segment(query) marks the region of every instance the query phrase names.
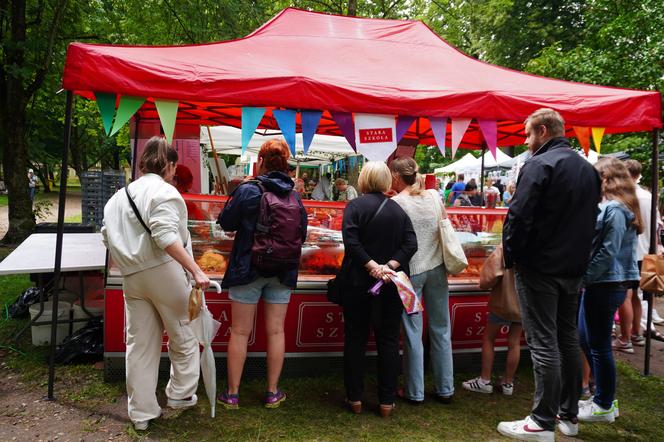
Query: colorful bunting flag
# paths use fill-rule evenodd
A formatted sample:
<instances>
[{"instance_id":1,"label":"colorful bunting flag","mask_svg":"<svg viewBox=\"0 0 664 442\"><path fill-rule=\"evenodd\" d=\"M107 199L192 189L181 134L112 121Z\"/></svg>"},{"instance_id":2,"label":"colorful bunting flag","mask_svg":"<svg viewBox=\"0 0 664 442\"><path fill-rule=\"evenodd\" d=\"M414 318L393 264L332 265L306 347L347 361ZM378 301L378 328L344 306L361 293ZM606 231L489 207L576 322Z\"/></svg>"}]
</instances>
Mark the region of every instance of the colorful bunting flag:
<instances>
[{"instance_id":1,"label":"colorful bunting flag","mask_svg":"<svg viewBox=\"0 0 664 442\"><path fill-rule=\"evenodd\" d=\"M355 114L355 137L357 144L357 151L361 153L371 161L386 161L389 157L397 148L396 131L396 120L394 115L366 114L358 114Z\"/></svg>"},{"instance_id":2,"label":"colorful bunting flag","mask_svg":"<svg viewBox=\"0 0 664 442\"><path fill-rule=\"evenodd\" d=\"M304 154L306 155L313 139L322 116L322 112L313 110L302 110L301 113L301 125L303 138L303 142Z\"/></svg>"},{"instance_id":3,"label":"colorful bunting flag","mask_svg":"<svg viewBox=\"0 0 664 442\"><path fill-rule=\"evenodd\" d=\"M482 132L486 145L491 152L495 160L497 160L496 147L497 149L497 124L496 120L477 119L478 124Z\"/></svg>"},{"instance_id":4,"label":"colorful bunting flag","mask_svg":"<svg viewBox=\"0 0 664 442\"><path fill-rule=\"evenodd\" d=\"M279 110L275 109L272 113L275 118L284 138L290 149L292 157L296 155L296 120L297 112L294 110Z\"/></svg>"},{"instance_id":5,"label":"colorful bunting flag","mask_svg":"<svg viewBox=\"0 0 664 442\"><path fill-rule=\"evenodd\" d=\"M595 149L599 155L601 149L601 145L603 137L605 130L605 128L598 128L594 127L591 129L593 141L595 146Z\"/></svg>"},{"instance_id":6,"label":"colorful bunting flag","mask_svg":"<svg viewBox=\"0 0 664 442\"><path fill-rule=\"evenodd\" d=\"M437 144L440 152L445 158L445 147L447 126L448 117L430 117L429 119L433 134Z\"/></svg>"},{"instance_id":7,"label":"colorful bunting flag","mask_svg":"<svg viewBox=\"0 0 664 442\"><path fill-rule=\"evenodd\" d=\"M451 146L452 154L453 159L467 129L470 124L471 120L470 118L453 118L451 122L452 130L452 144Z\"/></svg>"},{"instance_id":8,"label":"colorful bunting flag","mask_svg":"<svg viewBox=\"0 0 664 442\"><path fill-rule=\"evenodd\" d=\"M255 131L258 127L266 110L265 108L243 107L242 110L241 123L242 125L241 132L242 143L241 150L243 156Z\"/></svg>"},{"instance_id":9,"label":"colorful bunting flag","mask_svg":"<svg viewBox=\"0 0 664 442\"><path fill-rule=\"evenodd\" d=\"M128 96L121 96L115 119L110 135L113 135L119 131L125 123L127 123L132 116L137 112L145 101L145 98Z\"/></svg>"},{"instance_id":10,"label":"colorful bunting flag","mask_svg":"<svg viewBox=\"0 0 664 442\"><path fill-rule=\"evenodd\" d=\"M155 106L157 110L166 139L169 144L172 143L173 136L176 120L179 103L179 101L155 99Z\"/></svg>"},{"instance_id":11,"label":"colorful bunting flag","mask_svg":"<svg viewBox=\"0 0 664 442\"><path fill-rule=\"evenodd\" d=\"M334 112L330 111L331 116L340 129L342 133L351 146L356 153L357 151L355 137L355 130L354 126L353 117L351 113L345 112Z\"/></svg>"},{"instance_id":12,"label":"colorful bunting flag","mask_svg":"<svg viewBox=\"0 0 664 442\"><path fill-rule=\"evenodd\" d=\"M414 121L415 121L416 117L408 116L398 116L396 127L396 140L398 144L401 140L408 130Z\"/></svg>"},{"instance_id":13,"label":"colorful bunting flag","mask_svg":"<svg viewBox=\"0 0 664 442\"><path fill-rule=\"evenodd\" d=\"M116 94L104 93L99 92L95 92L95 96L100 114L102 118L104 128L106 135L109 135L112 128L113 118L115 114Z\"/></svg>"},{"instance_id":14,"label":"colorful bunting flag","mask_svg":"<svg viewBox=\"0 0 664 442\"><path fill-rule=\"evenodd\" d=\"M590 147L590 127L573 126L573 129L579 142L584 151L585 155L588 156Z\"/></svg>"}]
</instances>

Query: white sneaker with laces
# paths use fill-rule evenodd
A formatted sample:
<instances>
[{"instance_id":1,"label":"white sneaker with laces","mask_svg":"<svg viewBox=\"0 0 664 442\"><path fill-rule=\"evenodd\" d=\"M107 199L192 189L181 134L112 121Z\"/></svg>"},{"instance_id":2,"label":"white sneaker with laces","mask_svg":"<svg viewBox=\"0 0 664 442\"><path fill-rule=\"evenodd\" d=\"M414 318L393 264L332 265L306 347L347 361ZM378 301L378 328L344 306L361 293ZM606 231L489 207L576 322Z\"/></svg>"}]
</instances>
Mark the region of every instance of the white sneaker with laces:
<instances>
[{"instance_id":1,"label":"white sneaker with laces","mask_svg":"<svg viewBox=\"0 0 664 442\"><path fill-rule=\"evenodd\" d=\"M595 396L592 396L586 400L579 400L578 404L579 410L584 407L588 407L589 406L593 403L594 397ZM614 418L618 418L620 415L619 406L619 402L616 398L613 402L612 407Z\"/></svg>"},{"instance_id":2,"label":"white sneaker with laces","mask_svg":"<svg viewBox=\"0 0 664 442\"><path fill-rule=\"evenodd\" d=\"M569 419L562 419L558 418L557 426L561 433L566 436L571 437L577 436L579 428L578 425L578 419L571 420Z\"/></svg>"},{"instance_id":3,"label":"white sneaker with laces","mask_svg":"<svg viewBox=\"0 0 664 442\"><path fill-rule=\"evenodd\" d=\"M487 394L491 394L493 391L493 387L490 381L486 381L481 378L482 377L479 377L466 381L462 383L463 388L470 391Z\"/></svg>"},{"instance_id":4,"label":"white sneaker with laces","mask_svg":"<svg viewBox=\"0 0 664 442\"><path fill-rule=\"evenodd\" d=\"M605 409L593 402L588 405L579 408L578 420L582 422L606 422L611 423L615 421L615 410L613 404L610 409Z\"/></svg>"},{"instance_id":5,"label":"white sneaker with laces","mask_svg":"<svg viewBox=\"0 0 664 442\"><path fill-rule=\"evenodd\" d=\"M134 428L137 431L143 431L147 430L149 422L149 420L144 420L146 421L135 421L133 422Z\"/></svg>"},{"instance_id":6,"label":"white sneaker with laces","mask_svg":"<svg viewBox=\"0 0 664 442\"><path fill-rule=\"evenodd\" d=\"M500 422L497 428L497 431L504 436L520 440L537 441L554 442L554 431L545 430L542 428L528 416L524 420L509 422Z\"/></svg>"},{"instance_id":7,"label":"white sneaker with laces","mask_svg":"<svg viewBox=\"0 0 664 442\"><path fill-rule=\"evenodd\" d=\"M501 386L502 394L506 396L511 396L513 395L514 385L511 383L501 383Z\"/></svg>"},{"instance_id":8,"label":"white sneaker with laces","mask_svg":"<svg viewBox=\"0 0 664 442\"><path fill-rule=\"evenodd\" d=\"M618 418L620 414L619 409L619 403L617 399L616 398L613 402L614 418Z\"/></svg>"},{"instance_id":9,"label":"white sneaker with laces","mask_svg":"<svg viewBox=\"0 0 664 442\"><path fill-rule=\"evenodd\" d=\"M168 407L175 409L180 409L194 407L197 403L197 397L195 393L188 399L174 399L168 398L167 403Z\"/></svg>"}]
</instances>

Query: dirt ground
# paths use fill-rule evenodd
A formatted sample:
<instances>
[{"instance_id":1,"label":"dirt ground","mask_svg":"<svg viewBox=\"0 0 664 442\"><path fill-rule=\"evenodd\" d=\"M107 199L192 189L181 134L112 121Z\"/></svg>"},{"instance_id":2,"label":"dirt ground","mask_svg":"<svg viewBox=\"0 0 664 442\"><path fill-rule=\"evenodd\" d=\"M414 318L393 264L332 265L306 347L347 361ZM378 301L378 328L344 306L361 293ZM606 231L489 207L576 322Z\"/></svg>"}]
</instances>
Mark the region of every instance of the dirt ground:
<instances>
[{"instance_id":1,"label":"dirt ground","mask_svg":"<svg viewBox=\"0 0 664 442\"><path fill-rule=\"evenodd\" d=\"M43 219L38 219L37 222L57 222L58 210L59 205L58 200L59 197L57 192L53 192L41 195L40 199L47 200L53 204L50 210L51 213ZM81 195L76 193L68 195L67 198L65 208L65 218L76 216L81 214ZM3 205L0 209L0 239L6 234L8 227L8 207Z\"/></svg>"}]
</instances>

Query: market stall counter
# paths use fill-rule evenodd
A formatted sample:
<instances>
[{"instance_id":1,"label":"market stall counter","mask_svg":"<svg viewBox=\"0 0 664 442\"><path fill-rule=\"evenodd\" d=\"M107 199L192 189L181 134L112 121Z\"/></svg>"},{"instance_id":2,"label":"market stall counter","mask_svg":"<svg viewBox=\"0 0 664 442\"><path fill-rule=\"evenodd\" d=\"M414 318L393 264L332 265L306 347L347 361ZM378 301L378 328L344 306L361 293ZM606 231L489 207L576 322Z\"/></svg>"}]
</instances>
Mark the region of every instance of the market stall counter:
<instances>
[{"instance_id":1,"label":"market stall counter","mask_svg":"<svg viewBox=\"0 0 664 442\"><path fill-rule=\"evenodd\" d=\"M308 214L308 233L303 247L297 289L292 293L285 324L287 361L284 370L293 374L304 374L341 366L344 338L342 308L328 302L326 296L326 283L340 267L344 252L341 230L343 214L346 203L304 200L304 206ZM449 277L450 289L449 307L451 316L453 349L456 354L475 353L479 356L487 311L486 306L488 293L479 290L479 271L484 260L501 240L502 225L507 209L461 208L448 208L448 214L461 240L470 264L463 273ZM215 222L228 197L201 195L184 195L190 218L189 222L194 258L211 279L220 281L226 269L233 242L233 233L223 231ZM124 305L122 293L122 277L111 261L107 272L104 346L105 356L105 372L107 379L124 376L125 341L124 336ZM226 291L219 294L210 290L206 295L208 307L222 326L211 346L217 358L225 358L230 332L231 304ZM259 305L254 329L249 339L248 360L245 370L248 374L263 374L266 347L263 312ZM166 343L167 338L164 334L163 367L167 371ZM507 344L503 334L497 344ZM368 350L375 354L375 348L372 341Z\"/></svg>"}]
</instances>

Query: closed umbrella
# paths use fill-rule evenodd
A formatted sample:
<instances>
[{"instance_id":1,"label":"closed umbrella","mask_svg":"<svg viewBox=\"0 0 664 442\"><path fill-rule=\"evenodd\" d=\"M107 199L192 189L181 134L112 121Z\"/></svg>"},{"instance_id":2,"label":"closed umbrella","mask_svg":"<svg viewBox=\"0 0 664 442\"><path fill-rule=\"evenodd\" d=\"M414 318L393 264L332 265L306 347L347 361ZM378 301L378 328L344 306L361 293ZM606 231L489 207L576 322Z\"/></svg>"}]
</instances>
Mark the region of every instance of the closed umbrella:
<instances>
[{"instance_id":1,"label":"closed umbrella","mask_svg":"<svg viewBox=\"0 0 664 442\"><path fill-rule=\"evenodd\" d=\"M211 346L212 341L218 332L221 325L219 321L215 320L211 313L208 309L205 301L205 297L203 292L200 314L190 321L190 325L202 348L202 353L200 359L200 365L206 392L211 406L211 417L215 417L216 383L216 369L214 355ZM216 282L211 280L210 284L215 287L219 294L221 291L221 286Z\"/></svg>"}]
</instances>

